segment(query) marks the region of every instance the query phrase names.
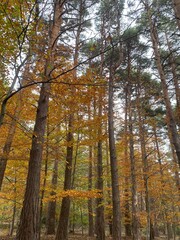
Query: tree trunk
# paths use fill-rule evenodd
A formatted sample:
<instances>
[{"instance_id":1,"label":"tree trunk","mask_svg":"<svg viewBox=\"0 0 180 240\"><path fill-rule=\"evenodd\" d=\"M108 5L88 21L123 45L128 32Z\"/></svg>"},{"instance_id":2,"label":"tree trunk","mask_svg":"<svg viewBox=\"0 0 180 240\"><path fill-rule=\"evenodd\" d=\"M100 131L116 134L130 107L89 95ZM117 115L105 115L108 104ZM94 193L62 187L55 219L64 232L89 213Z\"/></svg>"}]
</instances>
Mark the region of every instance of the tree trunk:
<instances>
[{"instance_id":1,"label":"tree trunk","mask_svg":"<svg viewBox=\"0 0 180 240\"><path fill-rule=\"evenodd\" d=\"M40 180L41 163L42 157L42 151L44 139L43 139L45 131L46 122L49 96L50 86L49 84L43 84L41 90L38 106L35 125L34 132L32 140L32 144L29 163L28 174L24 199L23 206L20 219L20 223L18 229L16 239L19 240L28 240L35 239L33 240L39 239L39 202Z\"/></svg>"},{"instance_id":2,"label":"tree trunk","mask_svg":"<svg viewBox=\"0 0 180 240\"><path fill-rule=\"evenodd\" d=\"M72 107L73 107L74 103L73 98L72 100L72 106L70 106L71 114L70 112L69 119L69 126L67 140L68 145L67 149L66 166L65 172L64 189L65 191L71 189L72 187L72 180L71 182L72 176L73 152L73 127L74 115ZM69 220L70 204L70 199L68 196L62 199L61 211L56 236L55 240L66 240L68 237L68 224ZM78 4L78 9L79 15L77 19L78 23L77 31L75 36L75 46L74 55L73 57L74 61L73 63L74 67L78 65L79 50L80 44L80 37L82 29L82 24L83 24L85 1L81 0L80 0ZM73 75L74 82L77 78L77 73L76 68L74 68ZM73 85L72 87L71 85L71 95L74 96L76 91L76 90ZM74 174L75 172L75 167L74 169ZM76 162L75 165L73 166L76 166Z\"/></svg>"},{"instance_id":3,"label":"tree trunk","mask_svg":"<svg viewBox=\"0 0 180 240\"><path fill-rule=\"evenodd\" d=\"M128 81L125 91L126 89L126 107L128 112L129 120L129 148L131 172L131 181L132 201L132 232L133 240L140 240L141 238L140 231L140 227L139 220L137 215L138 211L138 204L137 189L136 170L135 162L134 149L134 145L133 126L133 110L135 106L132 106L131 94L132 90L131 75L131 50L132 49L128 48L127 55L128 66L127 67L128 77Z\"/></svg>"},{"instance_id":4,"label":"tree trunk","mask_svg":"<svg viewBox=\"0 0 180 240\"><path fill-rule=\"evenodd\" d=\"M165 74L161 63L161 59L160 52L158 46L158 36L156 27L151 18L149 7L147 2L145 5L146 12L147 11L150 29L151 38L153 46L155 57L156 63L160 78L163 92L163 96L166 108L167 114L167 124L171 139L175 149L178 160L179 165L180 167L180 140L176 126L175 119L172 108L170 100L168 93L168 88L167 86Z\"/></svg>"},{"instance_id":5,"label":"tree trunk","mask_svg":"<svg viewBox=\"0 0 180 240\"><path fill-rule=\"evenodd\" d=\"M144 129L140 121L139 120L140 126L140 133L141 149L143 165L143 177L144 181L145 197L145 201L147 217L146 235L146 239L149 240L153 240L153 234L151 234L151 226L150 211L150 202L149 195L148 178L148 163L146 150L145 146Z\"/></svg>"},{"instance_id":6,"label":"tree trunk","mask_svg":"<svg viewBox=\"0 0 180 240\"><path fill-rule=\"evenodd\" d=\"M47 220L46 224L47 232L46 231L47 235L55 235L55 231L56 217L56 201L54 200L55 201L50 201L48 204L48 206ZM53 190L50 195L53 196L56 194L54 190L57 188L58 176L58 160L56 159L55 158L54 165L52 180L52 184Z\"/></svg>"},{"instance_id":7,"label":"tree trunk","mask_svg":"<svg viewBox=\"0 0 180 240\"><path fill-rule=\"evenodd\" d=\"M10 228L9 235L12 236L14 231L15 220L16 216L17 205L16 200L16 194L17 194L16 190L16 186L17 180L16 181L16 176L15 174L14 185L14 191L15 197L13 205L13 213L12 220Z\"/></svg>"},{"instance_id":8,"label":"tree trunk","mask_svg":"<svg viewBox=\"0 0 180 240\"><path fill-rule=\"evenodd\" d=\"M130 103L129 105L129 143L130 153L131 171L131 178L132 190L131 188L132 194L132 230L133 240L139 240L141 239L140 232L139 220L137 216L138 209L137 208L138 201L137 198L137 190L136 175L135 164L134 147L133 130L132 119L132 115L131 110L132 112L131 105Z\"/></svg>"},{"instance_id":9,"label":"tree trunk","mask_svg":"<svg viewBox=\"0 0 180 240\"><path fill-rule=\"evenodd\" d=\"M160 170L161 180L162 195L165 195L164 190L164 188L166 184L164 180L164 174L162 166L161 157L158 141L156 130L156 125L154 125L153 128L153 130L155 138L155 143L156 149L158 160ZM166 217L166 221L167 219L167 217L168 213L167 215L166 203L163 198L162 200L162 204L164 208L164 214ZM180 176L175 176L175 180L177 187L178 191L179 189L179 177ZM170 239L169 237L168 228L168 222L167 224L167 236L168 234L167 238ZM156 231L154 231L154 235L156 236ZM173 228L175 225L176 224L173 224ZM174 229L175 228L171 229L174 230ZM176 175L176 173L174 174ZM176 155L175 156L176 158Z\"/></svg>"},{"instance_id":10,"label":"tree trunk","mask_svg":"<svg viewBox=\"0 0 180 240\"><path fill-rule=\"evenodd\" d=\"M170 140L172 153L174 168L175 169L174 172L175 181L178 191L180 191L180 183L179 174L177 170L178 168L176 159L177 157L174 151L174 147L171 142L171 138ZM158 141L156 126L154 124L153 129L153 131L155 139L155 144L157 153L158 161L160 169L160 173L163 181L163 172L161 158L159 146Z\"/></svg>"},{"instance_id":11,"label":"tree trunk","mask_svg":"<svg viewBox=\"0 0 180 240\"><path fill-rule=\"evenodd\" d=\"M125 199L125 224L124 222L125 228L125 234L127 237L132 236L131 227L131 221L130 204L129 200L130 198L129 193L130 189L129 188L130 184L129 180L129 176L126 175L125 178L125 186L126 186L124 191ZM130 162L129 164L128 149L128 118L127 120L128 114L128 95L126 90L125 95L125 118L124 135L124 160L126 165L128 162L128 168L126 171L127 173L129 168Z\"/></svg>"},{"instance_id":12,"label":"tree trunk","mask_svg":"<svg viewBox=\"0 0 180 240\"><path fill-rule=\"evenodd\" d=\"M70 114L69 118L69 122L67 138L67 149L66 164L65 173L64 186L64 190L66 191L71 189L71 182L72 172L73 154L73 134L72 130L73 120L73 114ZM57 232L56 235L56 240L67 240L68 238L68 224L69 220L70 204L70 198L69 196L62 198L62 203L61 208L60 215Z\"/></svg>"},{"instance_id":13,"label":"tree trunk","mask_svg":"<svg viewBox=\"0 0 180 240\"><path fill-rule=\"evenodd\" d=\"M110 66L109 88L108 99L108 124L109 140L110 160L111 172L112 192L113 213L113 221L112 219L113 227L113 239L116 240L121 240L121 223L120 204L120 198L119 181L118 166L116 154L115 138L114 133L114 123L113 114L114 116L113 109L113 83L112 70L112 66Z\"/></svg>"},{"instance_id":14,"label":"tree trunk","mask_svg":"<svg viewBox=\"0 0 180 240\"><path fill-rule=\"evenodd\" d=\"M19 226L17 231L16 240L39 240L39 202L40 182L41 164L42 158L42 154L44 138L48 108L49 99L50 91L50 82L43 82L42 85L39 98L33 135L32 140L32 144L30 154L30 158L29 163L27 180L23 206L21 213ZM64 0L63 2L56 0L54 7L54 20L52 25L49 43L49 47L50 55L46 62L45 69L45 81L50 79L51 71L53 67L48 67L54 65L54 52L59 34L61 23L62 11Z\"/></svg>"},{"instance_id":15,"label":"tree trunk","mask_svg":"<svg viewBox=\"0 0 180 240\"><path fill-rule=\"evenodd\" d=\"M151 234L151 227L150 210L150 201L149 197L148 178L148 162L146 149L145 140L145 135L144 120L141 115L141 111L140 94L141 89L140 88L140 84L138 84L137 95L137 110L138 114L139 130L139 136L141 149L141 153L143 166L143 177L144 181L145 197L145 201L147 217L146 237L147 240L153 240L153 234Z\"/></svg>"},{"instance_id":16,"label":"tree trunk","mask_svg":"<svg viewBox=\"0 0 180 240\"><path fill-rule=\"evenodd\" d=\"M39 223L40 227L39 235L41 235L42 219L43 205L43 201L45 193L46 184L47 180L48 168L49 152L49 123L47 123L47 134L46 149L45 163L44 168L44 174L42 188L41 192L40 205L40 211L39 215L40 221Z\"/></svg>"},{"instance_id":17,"label":"tree trunk","mask_svg":"<svg viewBox=\"0 0 180 240\"><path fill-rule=\"evenodd\" d=\"M97 149L97 188L102 196L96 199L96 203L97 207L96 212L96 239L99 240L104 240L105 238L105 229L104 216L103 189L103 165L102 146L102 139L101 141L102 135L102 123L99 123L98 134L98 140L99 138ZM100 93L99 102L98 116L100 121L102 120L102 93Z\"/></svg>"},{"instance_id":18,"label":"tree trunk","mask_svg":"<svg viewBox=\"0 0 180 240\"><path fill-rule=\"evenodd\" d=\"M88 201L88 214L89 224L88 235L91 237L95 236L94 235L94 227L93 212L93 203L92 198L89 198ZM88 190L91 191L92 189L92 176L93 178L92 171L92 146L90 146L89 149L89 166L88 181Z\"/></svg>"},{"instance_id":19,"label":"tree trunk","mask_svg":"<svg viewBox=\"0 0 180 240\"><path fill-rule=\"evenodd\" d=\"M105 235L104 210L103 196L102 196L96 199L97 210L96 208L96 239L99 240L103 240L105 239ZM100 194L103 195L103 179L102 174L103 176L102 159L102 142L101 139L98 143L98 152L97 169L97 189L98 189Z\"/></svg>"},{"instance_id":20,"label":"tree trunk","mask_svg":"<svg viewBox=\"0 0 180 240\"><path fill-rule=\"evenodd\" d=\"M82 235L84 235L84 231L83 222L83 214L82 207L80 207L81 219L81 231Z\"/></svg>"},{"instance_id":21,"label":"tree trunk","mask_svg":"<svg viewBox=\"0 0 180 240\"><path fill-rule=\"evenodd\" d=\"M170 65L173 77L173 81L175 89L176 100L177 118L178 125L180 126L180 92L179 81L177 71L177 66L175 58L173 52L170 41L169 40L166 31L165 34L166 39L169 52L169 57Z\"/></svg>"},{"instance_id":22,"label":"tree trunk","mask_svg":"<svg viewBox=\"0 0 180 240\"><path fill-rule=\"evenodd\" d=\"M110 207L112 205L111 196L112 195L111 192L111 184L109 179L110 173L110 169L109 154L109 148L108 139L106 139L106 167L107 165L106 170L106 175L108 176L107 181L107 189L108 187L107 193L108 201L107 199L107 203ZM109 212L107 217L109 229L109 233L111 237L112 235L112 214L110 209L109 208ZM107 134L108 130L108 124L106 121L106 134L109 135Z\"/></svg>"}]
</instances>

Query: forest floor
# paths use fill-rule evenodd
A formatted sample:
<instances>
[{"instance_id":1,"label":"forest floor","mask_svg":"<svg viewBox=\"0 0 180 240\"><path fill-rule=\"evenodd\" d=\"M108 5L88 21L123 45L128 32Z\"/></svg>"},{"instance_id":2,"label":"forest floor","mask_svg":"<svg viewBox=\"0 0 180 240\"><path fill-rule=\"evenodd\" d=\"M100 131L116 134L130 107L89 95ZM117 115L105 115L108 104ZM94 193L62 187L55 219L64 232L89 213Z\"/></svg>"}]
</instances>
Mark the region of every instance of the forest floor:
<instances>
[{"instance_id":1,"label":"forest floor","mask_svg":"<svg viewBox=\"0 0 180 240\"><path fill-rule=\"evenodd\" d=\"M91 238L86 235L77 234L73 235L70 234L68 240L95 240L95 238ZM53 236L45 236L43 237L42 235L41 240L54 240L55 238L54 234ZM14 240L14 237L6 236L0 236L0 240ZM165 237L159 237L154 239L158 240L164 240L167 238ZM131 238L128 238L128 239L124 237L123 236L123 240L131 240ZM106 240L112 240L112 237L107 237Z\"/></svg>"}]
</instances>

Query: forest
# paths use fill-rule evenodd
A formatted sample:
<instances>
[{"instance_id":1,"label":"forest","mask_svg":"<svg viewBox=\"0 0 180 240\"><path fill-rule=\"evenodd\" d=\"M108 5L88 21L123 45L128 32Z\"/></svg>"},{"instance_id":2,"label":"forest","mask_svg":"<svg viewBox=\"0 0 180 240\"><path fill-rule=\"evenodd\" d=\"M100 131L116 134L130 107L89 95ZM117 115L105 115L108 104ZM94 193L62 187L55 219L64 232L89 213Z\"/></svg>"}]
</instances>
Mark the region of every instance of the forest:
<instances>
[{"instance_id":1,"label":"forest","mask_svg":"<svg viewBox=\"0 0 180 240\"><path fill-rule=\"evenodd\" d=\"M0 239L31 240L86 240L163 240L180 240L180 56L180 0L6 0L0 0L0 7L0 212Z\"/></svg>"}]
</instances>

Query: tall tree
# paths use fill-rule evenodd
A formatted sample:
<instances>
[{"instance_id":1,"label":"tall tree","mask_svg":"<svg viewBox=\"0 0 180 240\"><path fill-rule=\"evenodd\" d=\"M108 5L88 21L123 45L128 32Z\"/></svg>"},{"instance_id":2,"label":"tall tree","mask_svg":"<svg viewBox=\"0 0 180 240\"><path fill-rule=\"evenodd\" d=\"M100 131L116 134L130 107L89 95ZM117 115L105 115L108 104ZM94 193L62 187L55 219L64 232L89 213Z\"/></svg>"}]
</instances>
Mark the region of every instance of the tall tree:
<instances>
[{"instance_id":1,"label":"tall tree","mask_svg":"<svg viewBox=\"0 0 180 240\"><path fill-rule=\"evenodd\" d=\"M97 239L100 240L104 240L105 238L105 232L104 213L103 192L103 161L102 142L102 123L100 123L98 129L98 136L97 153L97 189L100 191L101 197L97 198L96 203L97 203L96 216L96 231ZM102 116L102 92L100 92L99 95L98 106L99 104L98 111L98 116L101 122Z\"/></svg>"},{"instance_id":2,"label":"tall tree","mask_svg":"<svg viewBox=\"0 0 180 240\"><path fill-rule=\"evenodd\" d=\"M113 98L114 94L113 87L114 82L113 79L112 64L110 67L109 85L108 100L108 125L109 141L110 159L111 173L112 189L112 193L113 213L113 221L112 219L113 225L113 238L119 240L121 239L121 223L120 204L120 198L119 181L118 166L116 152L115 140L114 131L114 121L113 102L114 102Z\"/></svg>"},{"instance_id":3,"label":"tall tree","mask_svg":"<svg viewBox=\"0 0 180 240\"><path fill-rule=\"evenodd\" d=\"M20 221L16 237L17 240L27 239L28 240L32 239L36 240L39 239L39 202L40 180L40 176L42 156L44 137L45 132L47 115L48 111L48 107L50 91L50 85L49 81L54 64L54 60L55 52L56 47L62 20L62 16L64 0L63 2L58 0L54 2L53 11L53 23L50 28L49 42L48 46L49 54L46 61L45 66L45 70L44 77L40 93L38 104L36 117L33 136L32 139L32 145L30 155L28 173L25 193L22 211L21 212Z\"/></svg>"},{"instance_id":4,"label":"tall tree","mask_svg":"<svg viewBox=\"0 0 180 240\"><path fill-rule=\"evenodd\" d=\"M157 21L152 19L151 10L152 10L148 2L149 1L142 1L145 7L145 9L147 13L147 17L150 30L150 34L154 52L157 69L160 77L163 92L163 96L166 108L167 114L167 124L172 142L176 151L177 156L179 165L180 165L180 140L177 129L174 115L170 100L166 79L165 73L161 62L161 58L159 46L159 42L157 28Z\"/></svg>"},{"instance_id":5,"label":"tall tree","mask_svg":"<svg viewBox=\"0 0 180 240\"><path fill-rule=\"evenodd\" d=\"M81 34L83 29L83 24L85 20L86 9L87 5L87 1L80 0L79 2L75 1L74 2L71 7L77 11L76 28L73 29L75 37L75 43L73 59L73 66L75 67L72 73L73 77L73 81L76 82L77 78L77 71L76 66L78 65L79 59L79 51L81 38ZM70 190L72 186L71 185L73 158L73 147L74 135L73 134L74 124L73 98L69 110L68 123L67 144L66 163L65 172L64 185L64 189L65 191ZM56 240L64 240L68 238L68 225L69 221L70 205L70 197L68 196L62 199L61 209L58 226L56 236ZM71 95L73 96L76 94L76 90L74 86L70 86Z\"/></svg>"}]
</instances>

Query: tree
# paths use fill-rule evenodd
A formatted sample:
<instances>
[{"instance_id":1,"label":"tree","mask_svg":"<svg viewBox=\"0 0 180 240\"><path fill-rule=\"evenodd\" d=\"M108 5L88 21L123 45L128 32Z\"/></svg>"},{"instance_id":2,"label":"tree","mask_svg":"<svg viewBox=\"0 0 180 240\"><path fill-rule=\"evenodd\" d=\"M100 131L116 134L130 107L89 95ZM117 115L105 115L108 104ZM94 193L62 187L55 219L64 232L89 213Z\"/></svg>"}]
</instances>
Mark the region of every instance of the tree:
<instances>
[{"instance_id":1,"label":"tree","mask_svg":"<svg viewBox=\"0 0 180 240\"><path fill-rule=\"evenodd\" d=\"M166 106L167 116L167 123L170 135L171 135L172 142L176 151L177 156L179 164L180 164L180 140L177 129L175 119L170 100L168 92L166 79L165 75L161 62L161 57L159 49L158 36L158 34L156 26L156 22L153 22L150 12L151 10L149 6L147 1L145 2L143 2L145 7L146 13L147 11L147 16L150 30L150 34L154 52L155 56L155 59L157 67L161 82L162 86L164 101Z\"/></svg>"},{"instance_id":2,"label":"tree","mask_svg":"<svg viewBox=\"0 0 180 240\"><path fill-rule=\"evenodd\" d=\"M121 239L121 232L120 203L119 181L118 172L118 167L117 163L116 150L114 133L114 129L113 110L113 85L112 66L109 67L111 67L110 71L109 84L109 91L108 96L109 94L108 103L108 126L109 140L110 160L111 171L112 191L113 213L113 238L119 240Z\"/></svg>"},{"instance_id":3,"label":"tree","mask_svg":"<svg viewBox=\"0 0 180 240\"><path fill-rule=\"evenodd\" d=\"M24 199L23 206L21 214L19 226L17 231L16 240L25 239L39 239L39 202L40 180L40 175L42 156L44 138L48 108L50 89L50 83L48 83L48 79L50 79L52 70L52 66L54 65L54 52L59 34L61 23L62 14L63 8L63 1L55 1L54 6L54 15L53 24L51 28L51 32L49 38L49 48L50 54L47 59L45 65L44 82L42 85L39 98L36 117L33 136L32 139L32 144L29 163L28 174Z\"/></svg>"}]
</instances>

